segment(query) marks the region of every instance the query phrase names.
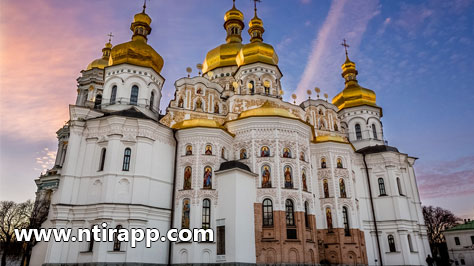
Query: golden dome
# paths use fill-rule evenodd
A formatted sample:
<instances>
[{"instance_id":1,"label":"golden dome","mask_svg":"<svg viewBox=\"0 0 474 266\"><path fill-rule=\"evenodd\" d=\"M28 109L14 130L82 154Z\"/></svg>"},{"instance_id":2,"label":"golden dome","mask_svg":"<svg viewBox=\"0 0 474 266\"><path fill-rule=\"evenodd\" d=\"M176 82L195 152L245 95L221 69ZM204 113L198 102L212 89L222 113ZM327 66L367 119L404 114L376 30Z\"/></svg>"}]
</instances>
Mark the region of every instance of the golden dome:
<instances>
[{"instance_id":1,"label":"golden dome","mask_svg":"<svg viewBox=\"0 0 474 266\"><path fill-rule=\"evenodd\" d=\"M101 58L93 60L87 67L86 70L90 70L94 68L96 68L103 69L109 65L109 59L112 46L109 39L109 42L105 44L105 46L102 50L103 55L102 56Z\"/></svg>"},{"instance_id":2,"label":"golden dome","mask_svg":"<svg viewBox=\"0 0 474 266\"><path fill-rule=\"evenodd\" d=\"M238 118L241 119L241 118L254 117L275 116L289 118L294 119L298 119L297 117L286 109L274 106L268 101L266 101L262 106L253 109L247 110L241 113Z\"/></svg>"},{"instance_id":3,"label":"golden dome","mask_svg":"<svg viewBox=\"0 0 474 266\"><path fill-rule=\"evenodd\" d=\"M236 57L242 47L242 41L241 32L244 27L244 17L242 12L235 7L235 2L234 0L232 9L226 12L224 19L224 27L227 33L226 39L226 43L219 46L213 49L208 52L205 59L203 63L203 67L202 72L205 73L217 68L229 66L237 66Z\"/></svg>"},{"instance_id":4,"label":"golden dome","mask_svg":"<svg viewBox=\"0 0 474 266\"><path fill-rule=\"evenodd\" d=\"M152 47L147 44L147 37L151 32L151 19L145 12L145 5L143 11L144 12L136 14L130 28L133 32L132 41L117 45L112 49L109 64L111 66L126 63L134 65L152 68L154 70L158 73L160 73L164 64L164 60Z\"/></svg>"},{"instance_id":5,"label":"golden dome","mask_svg":"<svg viewBox=\"0 0 474 266\"><path fill-rule=\"evenodd\" d=\"M203 64L203 73L207 73L207 72L220 67L231 66L237 66L236 57L243 46L241 42L233 42L229 43L223 44L209 51L207 54Z\"/></svg>"},{"instance_id":6,"label":"golden dome","mask_svg":"<svg viewBox=\"0 0 474 266\"><path fill-rule=\"evenodd\" d=\"M342 76L345 80L345 87L343 91L338 94L333 98L332 103L337 106L338 109L341 110L345 108L367 105L375 107L379 107L376 104L376 96L375 92L369 89L361 87L358 83L356 77L358 73L355 63L349 60L348 56L346 56L346 61L341 67L343 71Z\"/></svg>"},{"instance_id":7,"label":"golden dome","mask_svg":"<svg viewBox=\"0 0 474 266\"><path fill-rule=\"evenodd\" d=\"M209 119L198 118L194 119L184 120L182 121L177 123L172 126L173 129L183 129L199 127L210 128L217 128L224 129L224 128L219 122Z\"/></svg>"},{"instance_id":8,"label":"golden dome","mask_svg":"<svg viewBox=\"0 0 474 266\"><path fill-rule=\"evenodd\" d=\"M257 15L257 11L255 8L255 14L249 23L249 28L248 32L251 37L251 43L244 45L241 50L240 50L236 60L239 67L245 65L253 63L260 62L272 65L277 65L279 60L277 55L273 47L269 44L263 42L262 36L264 32L263 22Z\"/></svg>"},{"instance_id":9,"label":"golden dome","mask_svg":"<svg viewBox=\"0 0 474 266\"><path fill-rule=\"evenodd\" d=\"M232 20L239 20L243 22L244 20L244 16L242 12L235 7L235 0L233 2L233 7L225 13L224 19L226 22Z\"/></svg>"}]
</instances>

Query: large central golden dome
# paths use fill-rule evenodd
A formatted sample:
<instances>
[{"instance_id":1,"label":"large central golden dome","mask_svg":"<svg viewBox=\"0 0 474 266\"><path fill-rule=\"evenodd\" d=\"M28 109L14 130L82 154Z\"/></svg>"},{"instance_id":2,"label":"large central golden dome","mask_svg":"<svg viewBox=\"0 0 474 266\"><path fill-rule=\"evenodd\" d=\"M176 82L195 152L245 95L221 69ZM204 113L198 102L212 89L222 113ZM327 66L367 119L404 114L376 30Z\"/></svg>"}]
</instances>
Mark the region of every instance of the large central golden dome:
<instances>
[{"instance_id":1,"label":"large central golden dome","mask_svg":"<svg viewBox=\"0 0 474 266\"><path fill-rule=\"evenodd\" d=\"M244 27L244 17L242 12L235 7L235 0L233 6L229 11L227 11L224 17L225 22L224 27L227 33L226 43L219 46L213 49L208 52L205 59L203 63L203 73L206 73L212 70L220 67L233 66L237 66L236 57L243 45L242 44L241 32Z\"/></svg>"},{"instance_id":2,"label":"large central golden dome","mask_svg":"<svg viewBox=\"0 0 474 266\"><path fill-rule=\"evenodd\" d=\"M260 62L272 65L277 65L279 60L277 55L273 47L269 44L263 42L263 38L262 36L264 32L263 22L257 15L257 11L255 7L255 14L249 23L249 32L251 39L251 43L244 45L241 50L240 50L236 59L238 66L246 65L258 62Z\"/></svg>"},{"instance_id":3,"label":"large central golden dome","mask_svg":"<svg viewBox=\"0 0 474 266\"><path fill-rule=\"evenodd\" d=\"M146 14L144 9L142 13L139 13L134 16L134 20L131 25L131 29L133 33L132 40L128 42L117 45L112 49L109 64L111 66L126 63L134 65L152 68L154 70L158 73L160 73L164 64L164 60L152 47L147 44L147 37L151 32L151 18Z\"/></svg>"}]
</instances>

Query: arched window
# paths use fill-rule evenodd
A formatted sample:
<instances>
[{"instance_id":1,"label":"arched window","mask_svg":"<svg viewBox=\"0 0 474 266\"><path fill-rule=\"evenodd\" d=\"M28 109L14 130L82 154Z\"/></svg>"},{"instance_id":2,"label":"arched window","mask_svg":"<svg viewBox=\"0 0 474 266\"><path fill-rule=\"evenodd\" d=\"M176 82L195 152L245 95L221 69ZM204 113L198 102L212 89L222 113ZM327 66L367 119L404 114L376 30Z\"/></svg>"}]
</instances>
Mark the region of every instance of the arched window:
<instances>
[{"instance_id":1,"label":"arched window","mask_svg":"<svg viewBox=\"0 0 474 266\"><path fill-rule=\"evenodd\" d=\"M350 236L350 232L349 219L348 215L349 216L347 207L344 206L342 209L343 218L344 228L345 236Z\"/></svg>"},{"instance_id":2,"label":"arched window","mask_svg":"<svg viewBox=\"0 0 474 266\"><path fill-rule=\"evenodd\" d=\"M409 235L408 233L407 238L410 252L413 252L414 250L412 241L410 233Z\"/></svg>"},{"instance_id":3,"label":"arched window","mask_svg":"<svg viewBox=\"0 0 474 266\"><path fill-rule=\"evenodd\" d=\"M94 105L95 110L96 109L101 109L102 99L102 95L100 94L99 93L96 97Z\"/></svg>"},{"instance_id":4,"label":"arched window","mask_svg":"<svg viewBox=\"0 0 474 266\"><path fill-rule=\"evenodd\" d=\"M249 82L249 86L248 86L250 90L250 94L254 94L255 92L255 83L253 80Z\"/></svg>"},{"instance_id":5,"label":"arched window","mask_svg":"<svg viewBox=\"0 0 474 266\"><path fill-rule=\"evenodd\" d=\"M88 252L93 252L94 242L94 237L91 237L88 247ZM94 227L93 225L91 228L91 231Z\"/></svg>"},{"instance_id":6,"label":"arched window","mask_svg":"<svg viewBox=\"0 0 474 266\"><path fill-rule=\"evenodd\" d=\"M331 210L328 206L326 209L326 217L327 227L329 232L332 232L333 226L332 215Z\"/></svg>"},{"instance_id":7,"label":"arched window","mask_svg":"<svg viewBox=\"0 0 474 266\"><path fill-rule=\"evenodd\" d=\"M240 152L240 159L243 160L241 159L245 159L249 158L247 156L247 150L245 149L241 149Z\"/></svg>"},{"instance_id":8,"label":"arched window","mask_svg":"<svg viewBox=\"0 0 474 266\"><path fill-rule=\"evenodd\" d=\"M321 168L326 168L326 160L327 159L323 158L321 160Z\"/></svg>"},{"instance_id":9,"label":"arched window","mask_svg":"<svg viewBox=\"0 0 474 266\"><path fill-rule=\"evenodd\" d=\"M325 179L324 178L323 183L324 197L327 198L329 198L329 192L328 181L329 180Z\"/></svg>"},{"instance_id":10,"label":"arched window","mask_svg":"<svg viewBox=\"0 0 474 266\"><path fill-rule=\"evenodd\" d=\"M121 243L118 239L118 236L119 232L122 228L122 226L121 225L117 225L115 229L117 230L115 234L114 235L114 240L113 251L120 251L121 247Z\"/></svg>"},{"instance_id":11,"label":"arched window","mask_svg":"<svg viewBox=\"0 0 474 266\"><path fill-rule=\"evenodd\" d=\"M300 153L300 160L302 161L306 161L305 154L302 150Z\"/></svg>"},{"instance_id":12,"label":"arched window","mask_svg":"<svg viewBox=\"0 0 474 266\"><path fill-rule=\"evenodd\" d=\"M182 98L179 98L178 102L178 106L179 108L183 108L184 104L184 102Z\"/></svg>"},{"instance_id":13,"label":"arched window","mask_svg":"<svg viewBox=\"0 0 474 266\"><path fill-rule=\"evenodd\" d=\"M292 189L293 187L292 174L292 170L290 166L285 166L284 169L283 174L284 172L284 187Z\"/></svg>"},{"instance_id":14,"label":"arched window","mask_svg":"<svg viewBox=\"0 0 474 266\"><path fill-rule=\"evenodd\" d=\"M263 202L263 226L273 226L273 208L272 201L269 199L265 199Z\"/></svg>"},{"instance_id":15,"label":"arched window","mask_svg":"<svg viewBox=\"0 0 474 266\"><path fill-rule=\"evenodd\" d=\"M132 87L130 99L130 104L133 105L137 105L138 101L139 90L138 86L135 85L133 86Z\"/></svg>"},{"instance_id":16,"label":"arched window","mask_svg":"<svg viewBox=\"0 0 474 266\"><path fill-rule=\"evenodd\" d=\"M343 159L339 158L337 160L337 168L343 168L343 165L342 160Z\"/></svg>"},{"instance_id":17,"label":"arched window","mask_svg":"<svg viewBox=\"0 0 474 266\"><path fill-rule=\"evenodd\" d=\"M182 221L181 228L184 229L189 229L190 227L190 199L186 198L187 199L183 199L182 216Z\"/></svg>"},{"instance_id":18,"label":"arched window","mask_svg":"<svg viewBox=\"0 0 474 266\"><path fill-rule=\"evenodd\" d=\"M263 84L264 84L264 93L267 95L271 94L270 93L270 82L267 80L265 80Z\"/></svg>"},{"instance_id":19,"label":"arched window","mask_svg":"<svg viewBox=\"0 0 474 266\"><path fill-rule=\"evenodd\" d=\"M210 228L211 208L211 202L209 199L205 199L203 200L202 219L202 228L204 229L208 229Z\"/></svg>"},{"instance_id":20,"label":"arched window","mask_svg":"<svg viewBox=\"0 0 474 266\"><path fill-rule=\"evenodd\" d=\"M386 194L384 182L383 178L379 178L378 180L379 190L380 196L385 196Z\"/></svg>"},{"instance_id":21,"label":"arched window","mask_svg":"<svg viewBox=\"0 0 474 266\"><path fill-rule=\"evenodd\" d=\"M262 167L262 188L271 188L271 171L270 166L266 165L265 165L263 166Z\"/></svg>"},{"instance_id":22,"label":"arched window","mask_svg":"<svg viewBox=\"0 0 474 266\"><path fill-rule=\"evenodd\" d=\"M104 169L106 154L106 148L102 148L101 153L99 165L99 167L98 171L103 171Z\"/></svg>"},{"instance_id":23,"label":"arched window","mask_svg":"<svg viewBox=\"0 0 474 266\"><path fill-rule=\"evenodd\" d=\"M402 189L400 178L396 177L398 178L396 178L398 190L399 191L399 195L403 195L402 196L404 195Z\"/></svg>"},{"instance_id":24,"label":"arched window","mask_svg":"<svg viewBox=\"0 0 474 266\"><path fill-rule=\"evenodd\" d=\"M151 91L150 100L150 107L149 105L150 110L154 111L153 110L154 106L155 95L155 92L153 91Z\"/></svg>"},{"instance_id":25,"label":"arched window","mask_svg":"<svg viewBox=\"0 0 474 266\"><path fill-rule=\"evenodd\" d=\"M118 86L114 85L111 90L110 104L115 104L116 102L117 87Z\"/></svg>"},{"instance_id":26,"label":"arched window","mask_svg":"<svg viewBox=\"0 0 474 266\"><path fill-rule=\"evenodd\" d=\"M293 201L289 199L287 199L285 203L286 217L286 225L289 226L295 226L294 213L294 208Z\"/></svg>"},{"instance_id":27,"label":"arched window","mask_svg":"<svg viewBox=\"0 0 474 266\"><path fill-rule=\"evenodd\" d=\"M184 171L184 175L183 188L184 190L188 190L191 189L192 183L192 168L189 166L187 166Z\"/></svg>"},{"instance_id":28,"label":"arched window","mask_svg":"<svg viewBox=\"0 0 474 266\"><path fill-rule=\"evenodd\" d=\"M187 155L192 155L193 153L192 149L192 145L187 145L186 148L185 155L189 156Z\"/></svg>"},{"instance_id":29,"label":"arched window","mask_svg":"<svg viewBox=\"0 0 474 266\"><path fill-rule=\"evenodd\" d=\"M130 148L126 148L124 152L123 166L122 170L125 171L129 171L130 167L131 151L131 149Z\"/></svg>"},{"instance_id":30,"label":"arched window","mask_svg":"<svg viewBox=\"0 0 474 266\"><path fill-rule=\"evenodd\" d=\"M355 126L356 138L357 140L361 140L362 138L361 128L360 124L356 124Z\"/></svg>"},{"instance_id":31,"label":"arched window","mask_svg":"<svg viewBox=\"0 0 474 266\"><path fill-rule=\"evenodd\" d=\"M338 126L335 122L334 125L334 131L339 131Z\"/></svg>"},{"instance_id":32,"label":"arched window","mask_svg":"<svg viewBox=\"0 0 474 266\"><path fill-rule=\"evenodd\" d=\"M390 252L396 252L395 240L394 239L393 235L388 235L388 240L389 248Z\"/></svg>"},{"instance_id":33,"label":"arched window","mask_svg":"<svg viewBox=\"0 0 474 266\"><path fill-rule=\"evenodd\" d=\"M269 157L270 155L270 150L268 146L262 146L261 149L261 157Z\"/></svg>"},{"instance_id":34,"label":"arched window","mask_svg":"<svg viewBox=\"0 0 474 266\"><path fill-rule=\"evenodd\" d=\"M208 189L212 189L212 168L210 166L206 166L204 169L203 184L203 188Z\"/></svg>"},{"instance_id":35,"label":"arched window","mask_svg":"<svg viewBox=\"0 0 474 266\"><path fill-rule=\"evenodd\" d=\"M307 201L306 200L304 204L305 210L305 226L308 228L310 228L309 215L309 205Z\"/></svg>"},{"instance_id":36,"label":"arched window","mask_svg":"<svg viewBox=\"0 0 474 266\"><path fill-rule=\"evenodd\" d=\"M377 132L375 124L372 124L372 128L374 140L375 138L377 140L378 139Z\"/></svg>"},{"instance_id":37,"label":"arched window","mask_svg":"<svg viewBox=\"0 0 474 266\"><path fill-rule=\"evenodd\" d=\"M341 198L345 198L347 197L345 183L343 178L340 178L339 183L340 192L340 196Z\"/></svg>"},{"instance_id":38,"label":"arched window","mask_svg":"<svg viewBox=\"0 0 474 266\"><path fill-rule=\"evenodd\" d=\"M226 159L225 153L225 149L224 146L221 150L221 157L222 159Z\"/></svg>"}]
</instances>

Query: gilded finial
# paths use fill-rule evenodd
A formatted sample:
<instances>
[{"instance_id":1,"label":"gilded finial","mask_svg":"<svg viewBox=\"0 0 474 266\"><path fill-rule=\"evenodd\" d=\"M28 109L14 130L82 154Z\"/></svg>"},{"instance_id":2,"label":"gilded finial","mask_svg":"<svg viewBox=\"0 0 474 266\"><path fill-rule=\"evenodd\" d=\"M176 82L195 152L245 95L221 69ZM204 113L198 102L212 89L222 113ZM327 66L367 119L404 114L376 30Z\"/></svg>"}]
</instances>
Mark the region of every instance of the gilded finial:
<instances>
[{"instance_id":1,"label":"gilded finial","mask_svg":"<svg viewBox=\"0 0 474 266\"><path fill-rule=\"evenodd\" d=\"M309 98L310 100L311 98L312 91L311 90L307 90L307 94Z\"/></svg>"},{"instance_id":2,"label":"gilded finial","mask_svg":"<svg viewBox=\"0 0 474 266\"><path fill-rule=\"evenodd\" d=\"M254 7L255 17L257 17L257 2L261 2L263 0L252 0L254 3Z\"/></svg>"},{"instance_id":3,"label":"gilded finial","mask_svg":"<svg viewBox=\"0 0 474 266\"><path fill-rule=\"evenodd\" d=\"M146 1L148 0L144 0L143 8L142 13L145 13L146 7Z\"/></svg>"},{"instance_id":4,"label":"gilded finial","mask_svg":"<svg viewBox=\"0 0 474 266\"><path fill-rule=\"evenodd\" d=\"M296 94L292 94L292 96L291 96L294 101L294 104L296 104L297 95Z\"/></svg>"},{"instance_id":5,"label":"gilded finial","mask_svg":"<svg viewBox=\"0 0 474 266\"><path fill-rule=\"evenodd\" d=\"M109 38L108 42L111 43L112 36L113 38L114 36L111 31L108 35L107 33L107 35Z\"/></svg>"},{"instance_id":6,"label":"gilded finial","mask_svg":"<svg viewBox=\"0 0 474 266\"><path fill-rule=\"evenodd\" d=\"M198 68L199 75L200 77L201 73L203 66L202 64L198 63L196 66L197 70Z\"/></svg>"},{"instance_id":7,"label":"gilded finial","mask_svg":"<svg viewBox=\"0 0 474 266\"><path fill-rule=\"evenodd\" d=\"M320 88L316 87L314 88L316 89L314 89L317 94L317 98L319 99L319 93L321 92Z\"/></svg>"},{"instance_id":8,"label":"gilded finial","mask_svg":"<svg viewBox=\"0 0 474 266\"><path fill-rule=\"evenodd\" d=\"M351 47L347 44L346 39L343 39L343 43L341 43L341 46L343 46L345 50L346 58L348 58L348 52L347 48Z\"/></svg>"},{"instance_id":9,"label":"gilded finial","mask_svg":"<svg viewBox=\"0 0 474 266\"><path fill-rule=\"evenodd\" d=\"M187 75L189 79L190 76L191 71L192 73L192 68L191 67L187 67L186 70L187 73L189 74Z\"/></svg>"}]
</instances>

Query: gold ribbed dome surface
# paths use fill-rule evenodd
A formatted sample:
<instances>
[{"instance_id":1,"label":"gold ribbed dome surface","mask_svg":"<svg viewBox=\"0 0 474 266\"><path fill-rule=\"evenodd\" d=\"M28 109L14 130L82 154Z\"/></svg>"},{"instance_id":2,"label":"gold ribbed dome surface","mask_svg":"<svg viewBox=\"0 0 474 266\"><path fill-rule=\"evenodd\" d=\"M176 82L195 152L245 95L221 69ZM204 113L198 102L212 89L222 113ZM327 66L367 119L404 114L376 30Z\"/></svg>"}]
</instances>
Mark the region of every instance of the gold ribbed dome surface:
<instances>
[{"instance_id":1,"label":"gold ribbed dome surface","mask_svg":"<svg viewBox=\"0 0 474 266\"><path fill-rule=\"evenodd\" d=\"M139 66L148 67L154 69L158 73L160 73L163 67L164 61L162 57L150 46L142 39L132 40L132 41L120 44L115 46L112 50L109 64L110 66L115 65L126 63Z\"/></svg>"},{"instance_id":2,"label":"gold ribbed dome surface","mask_svg":"<svg viewBox=\"0 0 474 266\"><path fill-rule=\"evenodd\" d=\"M239 67L243 65L247 65L253 63L260 62L272 65L278 65L279 60L277 55L272 45L262 42L255 42L244 45L239 52L236 60Z\"/></svg>"},{"instance_id":3,"label":"gold ribbed dome surface","mask_svg":"<svg viewBox=\"0 0 474 266\"><path fill-rule=\"evenodd\" d=\"M244 16L242 12L235 7L235 2L233 6L233 7L225 13L224 18L225 21L233 20L233 19L237 20L244 21Z\"/></svg>"},{"instance_id":4,"label":"gold ribbed dome surface","mask_svg":"<svg viewBox=\"0 0 474 266\"><path fill-rule=\"evenodd\" d=\"M243 46L242 43L235 42L233 43L229 43L223 44L209 51L207 54L203 64L203 73L207 73L207 72L220 67L231 66L237 66L236 57Z\"/></svg>"},{"instance_id":5,"label":"gold ribbed dome surface","mask_svg":"<svg viewBox=\"0 0 474 266\"><path fill-rule=\"evenodd\" d=\"M199 127L210 128L217 128L224 129L220 123L214 120L210 119L197 118L195 119L184 120L173 125L172 128L177 129L183 129Z\"/></svg>"},{"instance_id":6,"label":"gold ribbed dome surface","mask_svg":"<svg viewBox=\"0 0 474 266\"><path fill-rule=\"evenodd\" d=\"M297 119L297 117L286 109L274 106L268 101L266 101L262 106L253 109L247 110L241 113L238 118L256 117L275 116L288 118Z\"/></svg>"},{"instance_id":7,"label":"gold ribbed dome surface","mask_svg":"<svg viewBox=\"0 0 474 266\"><path fill-rule=\"evenodd\" d=\"M160 74L164 64L164 60L151 46L147 44L147 36L151 33L151 29L150 25L152 20L145 12L145 4L143 10L141 13L136 14L130 28L133 33L132 40L128 42L117 45L111 50L111 54L109 62L110 66L122 64L124 63L151 68Z\"/></svg>"},{"instance_id":8,"label":"gold ribbed dome surface","mask_svg":"<svg viewBox=\"0 0 474 266\"><path fill-rule=\"evenodd\" d=\"M346 108L367 105L375 107L379 107L376 104L376 96L375 92L369 89L361 87L358 83L356 77L358 73L355 63L350 61L346 54L346 60L341 67L343 71L342 75L345 80L345 87L343 91L338 94L333 98L332 103L340 110Z\"/></svg>"}]
</instances>

